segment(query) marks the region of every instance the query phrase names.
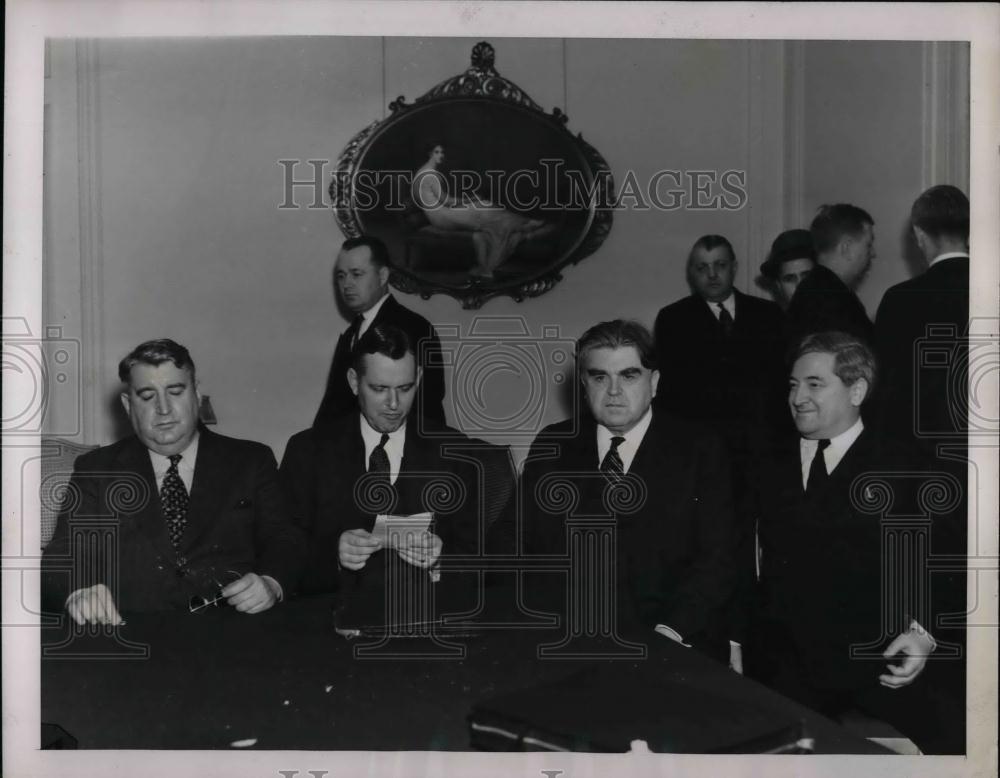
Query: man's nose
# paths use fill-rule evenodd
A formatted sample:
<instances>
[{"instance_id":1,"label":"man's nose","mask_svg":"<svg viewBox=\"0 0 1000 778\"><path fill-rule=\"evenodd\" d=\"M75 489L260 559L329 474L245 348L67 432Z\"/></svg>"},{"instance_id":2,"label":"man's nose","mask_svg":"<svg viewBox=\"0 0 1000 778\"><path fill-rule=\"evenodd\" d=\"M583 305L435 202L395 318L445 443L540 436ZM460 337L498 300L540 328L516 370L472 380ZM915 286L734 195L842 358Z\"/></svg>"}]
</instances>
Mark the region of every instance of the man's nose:
<instances>
[{"instance_id":1,"label":"man's nose","mask_svg":"<svg viewBox=\"0 0 1000 778\"><path fill-rule=\"evenodd\" d=\"M388 398L388 405L391 410L395 410L398 406L399 402L398 391L394 389L389 391Z\"/></svg>"},{"instance_id":2,"label":"man's nose","mask_svg":"<svg viewBox=\"0 0 1000 778\"><path fill-rule=\"evenodd\" d=\"M617 395L620 393L621 387L620 379L617 377L612 377L610 381L609 390L609 394L613 395Z\"/></svg>"},{"instance_id":3,"label":"man's nose","mask_svg":"<svg viewBox=\"0 0 1000 778\"><path fill-rule=\"evenodd\" d=\"M793 405L800 405L805 398L805 389L801 386L792 388L790 399Z\"/></svg>"},{"instance_id":4,"label":"man's nose","mask_svg":"<svg viewBox=\"0 0 1000 778\"><path fill-rule=\"evenodd\" d=\"M156 411L158 415L165 415L170 412L169 403L166 396L157 394Z\"/></svg>"}]
</instances>

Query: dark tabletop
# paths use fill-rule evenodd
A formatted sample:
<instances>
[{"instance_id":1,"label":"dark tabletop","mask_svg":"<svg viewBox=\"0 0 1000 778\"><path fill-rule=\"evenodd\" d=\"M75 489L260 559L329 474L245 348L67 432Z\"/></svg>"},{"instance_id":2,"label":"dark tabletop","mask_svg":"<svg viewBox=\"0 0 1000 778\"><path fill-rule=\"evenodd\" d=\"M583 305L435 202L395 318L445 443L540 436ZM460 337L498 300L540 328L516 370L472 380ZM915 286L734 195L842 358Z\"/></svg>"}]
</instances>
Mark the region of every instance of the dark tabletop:
<instances>
[{"instance_id":1,"label":"dark tabletop","mask_svg":"<svg viewBox=\"0 0 1000 778\"><path fill-rule=\"evenodd\" d=\"M109 633L82 635L67 626L42 630L41 721L60 726L77 739L80 748L206 749L229 748L232 742L256 737L257 749L364 750L471 750L468 715L476 704L495 696L550 683L597 664L625 667L648 662L642 669L718 697L751 704L777 722L800 721L820 753L885 753L879 748L716 662L658 635L649 640L646 659L538 658L540 644L557 644L565 629L493 628L472 636L425 639L396 639L380 645L372 638L347 639L334 631L331 598L319 597L285 602L262 614L247 616L228 607L208 609L200 613L127 613L125 625ZM361 645L376 646L372 656L360 658L354 654ZM490 594L493 599L506 595L501 589Z\"/></svg>"}]
</instances>

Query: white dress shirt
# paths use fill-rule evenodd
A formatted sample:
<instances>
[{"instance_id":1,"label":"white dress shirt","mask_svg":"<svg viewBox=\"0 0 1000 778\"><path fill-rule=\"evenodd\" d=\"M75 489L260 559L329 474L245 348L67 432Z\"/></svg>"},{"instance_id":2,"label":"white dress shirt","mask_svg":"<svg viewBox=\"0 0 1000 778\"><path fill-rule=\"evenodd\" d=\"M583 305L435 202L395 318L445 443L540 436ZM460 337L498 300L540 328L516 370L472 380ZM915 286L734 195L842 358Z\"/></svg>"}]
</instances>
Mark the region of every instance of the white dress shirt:
<instances>
[{"instance_id":1,"label":"white dress shirt","mask_svg":"<svg viewBox=\"0 0 1000 778\"><path fill-rule=\"evenodd\" d=\"M614 433L599 423L597 427L598 468L600 466L611 447L611 437L624 437L625 439L618 447L618 452L621 458L624 472L628 473L638 448L641 443L652 420L652 408L650 407L636 425L626 433Z\"/></svg>"},{"instance_id":2,"label":"white dress shirt","mask_svg":"<svg viewBox=\"0 0 1000 778\"><path fill-rule=\"evenodd\" d=\"M735 294L731 293L725 300L721 301L722 306L727 310L735 322L736 315ZM719 319L721 312L719 308L719 303L706 300L704 300L717 320Z\"/></svg>"},{"instance_id":3,"label":"white dress shirt","mask_svg":"<svg viewBox=\"0 0 1000 778\"><path fill-rule=\"evenodd\" d=\"M969 254L966 252L946 252L935 257L929 264L931 266L941 261L952 258L959 257L969 258Z\"/></svg>"},{"instance_id":4,"label":"white dress shirt","mask_svg":"<svg viewBox=\"0 0 1000 778\"><path fill-rule=\"evenodd\" d=\"M405 440L406 422L400 428L390 434L384 449L388 457L390 468L390 483L395 484L400 471ZM363 415L359 414L360 418L361 432L365 448L365 462L367 467L371 454L381 441L382 433L373 429Z\"/></svg>"},{"instance_id":5,"label":"white dress shirt","mask_svg":"<svg viewBox=\"0 0 1000 778\"><path fill-rule=\"evenodd\" d=\"M830 439L830 444L823 453L827 473L831 474L849 449L861 434L864 428L863 422L859 416L854 425L842 433ZM807 486L810 469L818 447L818 440L813 440L802 438L800 442L800 452L803 489Z\"/></svg>"},{"instance_id":6,"label":"white dress shirt","mask_svg":"<svg viewBox=\"0 0 1000 778\"><path fill-rule=\"evenodd\" d=\"M178 472L190 496L193 483L199 440L197 430L189 446L181 452L182 458L178 464ZM169 458L149 449L149 454L158 490L162 488L163 481L170 466Z\"/></svg>"},{"instance_id":7,"label":"white dress shirt","mask_svg":"<svg viewBox=\"0 0 1000 778\"><path fill-rule=\"evenodd\" d=\"M389 297L388 291L369 309L361 314L362 318L362 322L359 328L356 338L359 340L371 325L374 319L382 306Z\"/></svg>"}]
</instances>

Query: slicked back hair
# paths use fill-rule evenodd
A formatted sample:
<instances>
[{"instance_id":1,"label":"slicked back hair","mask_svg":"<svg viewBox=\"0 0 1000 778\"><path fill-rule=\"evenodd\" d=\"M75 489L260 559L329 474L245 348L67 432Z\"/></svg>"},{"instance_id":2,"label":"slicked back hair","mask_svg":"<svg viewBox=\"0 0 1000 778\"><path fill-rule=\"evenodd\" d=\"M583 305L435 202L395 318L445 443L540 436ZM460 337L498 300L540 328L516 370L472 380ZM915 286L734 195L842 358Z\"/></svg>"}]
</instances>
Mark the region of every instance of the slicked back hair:
<instances>
[{"instance_id":1,"label":"slicked back hair","mask_svg":"<svg viewBox=\"0 0 1000 778\"><path fill-rule=\"evenodd\" d=\"M828 252L835 248L845 236L857 237L862 234L866 225L874 225L874 220L866 210L850 204L840 203L831 205L822 205L819 209L810 226L810 231L816 251L820 253Z\"/></svg>"},{"instance_id":2,"label":"slicked back hair","mask_svg":"<svg viewBox=\"0 0 1000 778\"><path fill-rule=\"evenodd\" d=\"M588 329L577 342L576 355L578 369L583 369L586 355L589 351L600 348L614 349L631 346L635 348L638 353L642 366L648 369L656 369L657 365L653 336L643 325L634 321L618 319L600 323Z\"/></svg>"},{"instance_id":3,"label":"slicked back hair","mask_svg":"<svg viewBox=\"0 0 1000 778\"><path fill-rule=\"evenodd\" d=\"M391 324L378 324L370 327L358 341L353 357L352 366L359 376L364 375L364 357L373 354L381 354L393 360L400 360L408 353L414 356L416 363L416 352L411 338L405 331Z\"/></svg>"},{"instance_id":4,"label":"slicked back hair","mask_svg":"<svg viewBox=\"0 0 1000 778\"><path fill-rule=\"evenodd\" d=\"M178 369L187 369L190 373L193 382L195 378L195 366L187 348L169 339L156 339L141 343L120 361L118 368L118 374L121 381L126 384L130 384L132 366L139 364L145 364L155 367L168 361L173 363Z\"/></svg>"},{"instance_id":5,"label":"slicked back hair","mask_svg":"<svg viewBox=\"0 0 1000 778\"><path fill-rule=\"evenodd\" d=\"M855 336L839 331L826 331L808 335L800 341L791 354L790 364L794 364L801 357L810 353L828 353L834 356L833 372L845 386L850 386L860 379L865 379L869 387L865 399L871 396L877 377L877 364L872 350L861 340Z\"/></svg>"},{"instance_id":6,"label":"slicked back hair","mask_svg":"<svg viewBox=\"0 0 1000 778\"><path fill-rule=\"evenodd\" d=\"M911 223L936 239L943 237L959 239L967 243L969 236L970 207L968 198L959 188L948 185L939 185L930 188L921 194L914 203L911 209Z\"/></svg>"},{"instance_id":7,"label":"slicked back hair","mask_svg":"<svg viewBox=\"0 0 1000 778\"><path fill-rule=\"evenodd\" d=\"M689 268L697 250L701 249L708 252L720 247L724 247L727 251L731 260L736 262L735 252L729 240L722 235L712 234L701 236L694 244L689 252L687 264Z\"/></svg>"},{"instance_id":8,"label":"slicked back hair","mask_svg":"<svg viewBox=\"0 0 1000 778\"><path fill-rule=\"evenodd\" d=\"M369 248L373 265L377 268L387 267L390 265L389 254L386 245L377 237L365 235L349 238L342 243L341 251L347 251L362 247Z\"/></svg>"}]
</instances>

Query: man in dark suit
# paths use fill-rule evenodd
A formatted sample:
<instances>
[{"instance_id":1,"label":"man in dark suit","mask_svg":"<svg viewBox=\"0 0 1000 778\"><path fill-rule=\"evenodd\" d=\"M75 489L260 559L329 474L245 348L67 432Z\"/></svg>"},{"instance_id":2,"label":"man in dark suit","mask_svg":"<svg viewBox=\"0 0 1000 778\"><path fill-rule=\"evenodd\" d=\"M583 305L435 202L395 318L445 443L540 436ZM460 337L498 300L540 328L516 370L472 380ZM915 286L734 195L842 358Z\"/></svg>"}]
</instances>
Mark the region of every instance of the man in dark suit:
<instances>
[{"instance_id":1,"label":"man in dark suit","mask_svg":"<svg viewBox=\"0 0 1000 778\"><path fill-rule=\"evenodd\" d=\"M863 305L853 291L865 276L875 258L873 220L865 210L849 204L822 205L810 227L818 263L817 267L798 285L787 310L787 343L791 347L808 334L825 331L843 331L871 342L873 327Z\"/></svg>"},{"instance_id":2,"label":"man in dark suit","mask_svg":"<svg viewBox=\"0 0 1000 778\"><path fill-rule=\"evenodd\" d=\"M747 656L747 673L804 704L834 718L854 708L890 723L925 750L947 751L960 742L964 712L942 682L955 662L940 662L923 672L937 643L923 625L930 626L938 603L920 600L928 588L919 583L922 560L889 556L915 550L920 542L909 537L915 531L906 518L915 514L922 467L908 453L882 441L862 422L861 407L875 381L875 360L868 346L856 336L836 332L808 335L794 352L788 401L799 434L760 465L755 478L759 503L761 560L760 599ZM904 581L906 573L917 574L916 580Z\"/></svg>"},{"instance_id":3,"label":"man in dark suit","mask_svg":"<svg viewBox=\"0 0 1000 778\"><path fill-rule=\"evenodd\" d=\"M593 326L577 342L577 364L590 415L550 425L538 435L524 466L523 479L525 549L530 554L566 554L567 510L544 499L545 486L553 477L570 480L577 500L575 515L613 515L617 542L617 605L626 625L660 632L677 641L694 646L723 661L729 658L725 613L733 588L732 553L734 538L729 466L722 442L708 430L650 407L660 378L650 333L637 323L618 320ZM639 498L632 504L618 504L607 492L618 484Z\"/></svg>"},{"instance_id":4,"label":"man in dark suit","mask_svg":"<svg viewBox=\"0 0 1000 778\"><path fill-rule=\"evenodd\" d=\"M755 569L753 518L745 508L747 466L769 442L776 430L786 429L789 425L784 403L785 387L782 334L783 318L778 304L741 293L733 284L737 264L731 244L723 236L707 235L695 242L688 257L687 276L693 294L661 309L655 321L655 339L661 379L656 397L657 406L679 417L710 425L726 442L732 469L732 489L736 507L736 534L739 595L733 602L732 638L738 644L744 637L743 613L747 612L743 600L752 591Z\"/></svg>"},{"instance_id":5,"label":"man in dark suit","mask_svg":"<svg viewBox=\"0 0 1000 778\"><path fill-rule=\"evenodd\" d=\"M917 441L929 454L935 454L936 443L947 442L965 449L968 384L953 380L968 363L969 285L969 200L957 187L943 185L930 188L918 197L911 208L911 224L916 241L929 266L923 274L890 288L883 297L876 316L875 332L876 346L884 378L878 397L881 423L886 433L907 440ZM948 369L920 367L920 355L931 351L950 355Z\"/></svg>"},{"instance_id":6,"label":"man in dark suit","mask_svg":"<svg viewBox=\"0 0 1000 778\"><path fill-rule=\"evenodd\" d=\"M338 340L331 365L324 396L314 421L316 427L327 426L339 417L353 412L356 408L355 398L346 376L352 363L354 349L359 339L375 324L389 324L405 331L414 344L423 375L415 407L422 416L441 423L445 422L443 403L445 384L440 341L433 327L425 318L401 305L388 290L390 270L388 253L384 244L375 237L362 236L346 240L341 247L334 269L334 285L340 301L354 317L351 324Z\"/></svg>"},{"instance_id":7,"label":"man in dark suit","mask_svg":"<svg viewBox=\"0 0 1000 778\"><path fill-rule=\"evenodd\" d=\"M793 229L782 232L774 241L767 258L761 265L760 270L762 275L769 283L776 298L783 309L787 309L798 286L812 271L816 265L816 256L811 233L804 229Z\"/></svg>"},{"instance_id":8,"label":"man in dark suit","mask_svg":"<svg viewBox=\"0 0 1000 778\"><path fill-rule=\"evenodd\" d=\"M409 515L427 512L435 514L432 528L411 545L398 549L399 556L418 570L432 570L441 554L473 551L476 545L478 512L476 477L463 462L446 456L449 445L468 441L456 431L427 420L414 424L412 411L423 373L415 357L415 346L405 331L390 325L376 324L359 340L347 377L355 402L355 411L321 427L317 426L292 436L279 470L294 521L306 531L310 549L300 589L304 592L354 591L370 585L367 581L379 578L383 553L385 540L372 534L378 515Z\"/></svg>"},{"instance_id":9,"label":"man in dark suit","mask_svg":"<svg viewBox=\"0 0 1000 778\"><path fill-rule=\"evenodd\" d=\"M202 602L223 598L241 612L256 613L266 610L295 588L304 550L304 539L285 513L272 452L262 444L217 435L198 426L200 399L196 386L194 364L186 348L168 339L139 344L119 365L119 375L126 387L120 396L136 435L84 455L77 460L67 503L43 558L43 601L49 609L66 609L77 623L120 623L119 609L143 611L191 607L192 597Z\"/></svg>"}]
</instances>

